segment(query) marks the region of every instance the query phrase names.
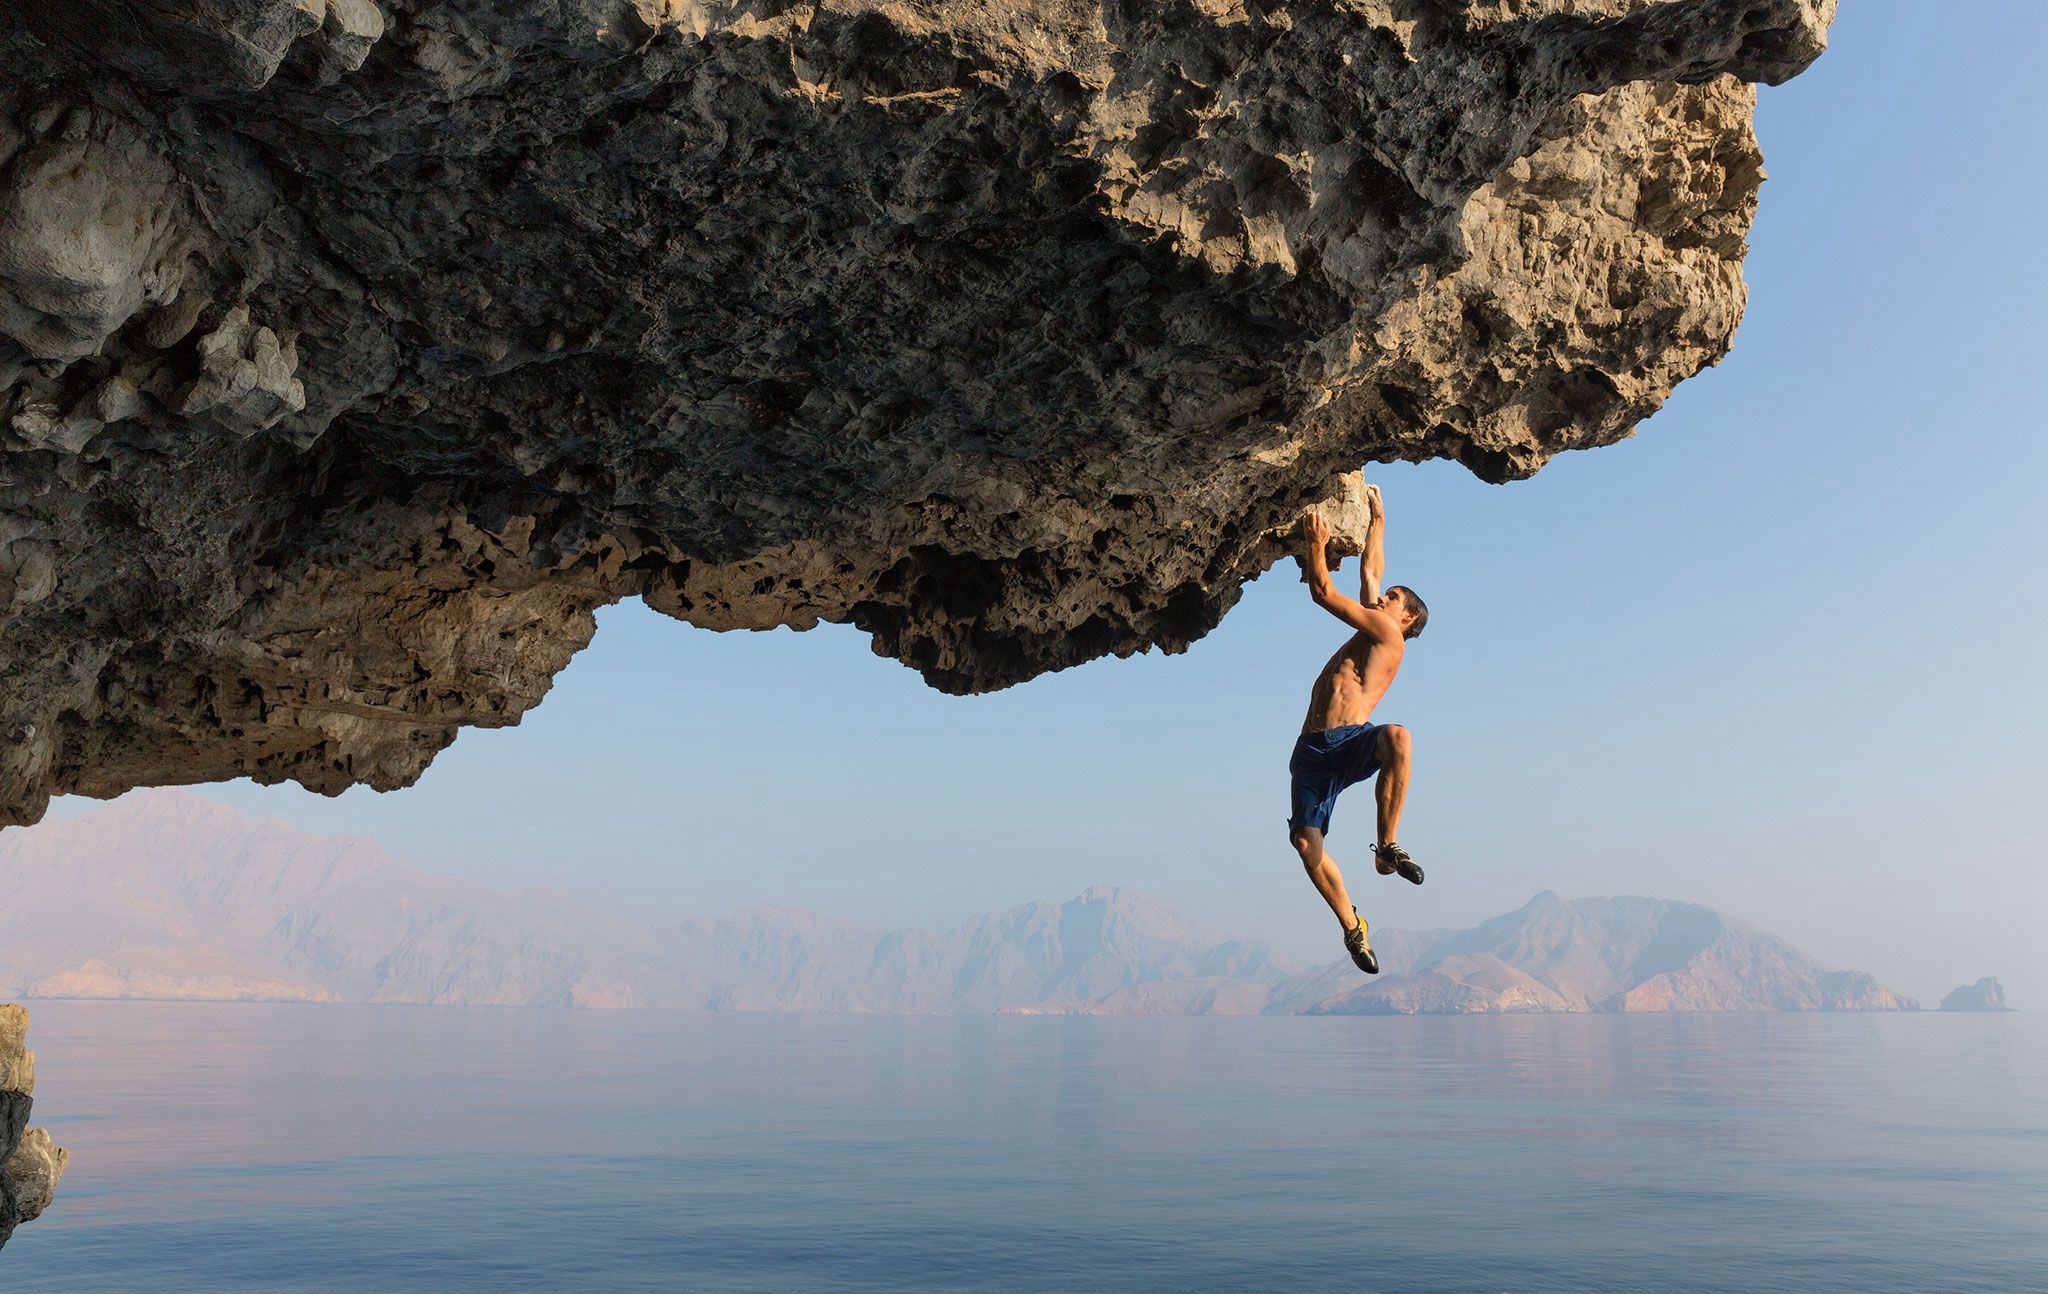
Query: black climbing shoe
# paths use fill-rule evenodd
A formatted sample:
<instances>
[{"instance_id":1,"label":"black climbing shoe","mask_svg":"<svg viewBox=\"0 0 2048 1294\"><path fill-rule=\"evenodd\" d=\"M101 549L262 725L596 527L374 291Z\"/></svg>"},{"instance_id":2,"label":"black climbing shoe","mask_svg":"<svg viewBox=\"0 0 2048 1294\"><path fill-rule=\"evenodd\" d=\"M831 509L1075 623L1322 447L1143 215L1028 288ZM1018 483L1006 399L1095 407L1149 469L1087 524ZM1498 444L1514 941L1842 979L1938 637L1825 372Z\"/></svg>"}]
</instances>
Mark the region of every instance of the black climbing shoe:
<instances>
[{"instance_id":1,"label":"black climbing shoe","mask_svg":"<svg viewBox=\"0 0 2048 1294\"><path fill-rule=\"evenodd\" d=\"M1382 875L1398 874L1415 885L1421 885L1424 881L1424 870L1396 843L1385 846L1374 846L1373 850L1376 859L1375 866L1378 873Z\"/></svg>"},{"instance_id":2,"label":"black climbing shoe","mask_svg":"<svg viewBox=\"0 0 2048 1294\"><path fill-rule=\"evenodd\" d=\"M1377 958L1367 943L1368 925L1353 907L1353 913L1358 925L1345 932L1345 947L1360 970L1369 975L1378 974L1379 968Z\"/></svg>"}]
</instances>

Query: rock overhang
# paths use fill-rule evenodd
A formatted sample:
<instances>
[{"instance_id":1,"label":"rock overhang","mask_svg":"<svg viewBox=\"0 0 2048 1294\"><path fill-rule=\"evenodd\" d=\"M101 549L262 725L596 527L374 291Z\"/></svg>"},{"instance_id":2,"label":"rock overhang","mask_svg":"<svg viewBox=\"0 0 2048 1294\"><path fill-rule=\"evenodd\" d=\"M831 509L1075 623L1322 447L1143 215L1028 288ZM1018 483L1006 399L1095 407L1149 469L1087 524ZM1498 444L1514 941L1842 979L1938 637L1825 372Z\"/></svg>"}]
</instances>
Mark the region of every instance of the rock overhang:
<instances>
[{"instance_id":1,"label":"rock overhang","mask_svg":"<svg viewBox=\"0 0 2048 1294\"><path fill-rule=\"evenodd\" d=\"M944 690L982 691L1102 655L1192 643L1285 548L1275 532L1310 504L1355 516L1360 462L1449 457L1494 482L1528 476L1555 453L1614 442L1729 346L1745 300L1740 267L1761 174L1748 83L1790 77L1822 50L1833 0L1368 0L1315 4L685 3L681 0L419 3L415 0L25 0L0 54L0 632L0 822L34 820L49 795L248 775L326 790L407 785L464 725L514 724L593 631L593 609L626 596L712 629L850 622Z\"/></svg>"}]
</instances>

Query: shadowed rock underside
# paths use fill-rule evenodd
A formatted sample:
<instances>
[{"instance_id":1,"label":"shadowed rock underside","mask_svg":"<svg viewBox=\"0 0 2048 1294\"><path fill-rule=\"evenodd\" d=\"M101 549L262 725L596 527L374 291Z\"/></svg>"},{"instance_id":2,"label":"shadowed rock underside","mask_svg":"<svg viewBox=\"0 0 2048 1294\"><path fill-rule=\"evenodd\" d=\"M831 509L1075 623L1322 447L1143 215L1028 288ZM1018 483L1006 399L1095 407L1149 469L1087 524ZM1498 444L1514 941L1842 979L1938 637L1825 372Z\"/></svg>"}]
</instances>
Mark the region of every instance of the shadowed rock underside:
<instances>
[{"instance_id":1,"label":"shadowed rock underside","mask_svg":"<svg viewBox=\"0 0 2048 1294\"><path fill-rule=\"evenodd\" d=\"M1355 521L1360 462L1451 457L1493 482L1528 476L1558 451L1613 443L1729 345L1745 299L1739 268L1762 174L1748 82L1789 78L1820 53L1835 0L1352 0L1348 3L699 3L688 0L14 0L0 56L0 823L35 820L51 795L246 776L327 790L408 785L462 726L514 724L591 634L593 609L631 595L688 623L719 629L849 622L946 691L996 688L1105 654L1186 647L1285 549L1275 530L1319 502Z\"/></svg>"}]
</instances>

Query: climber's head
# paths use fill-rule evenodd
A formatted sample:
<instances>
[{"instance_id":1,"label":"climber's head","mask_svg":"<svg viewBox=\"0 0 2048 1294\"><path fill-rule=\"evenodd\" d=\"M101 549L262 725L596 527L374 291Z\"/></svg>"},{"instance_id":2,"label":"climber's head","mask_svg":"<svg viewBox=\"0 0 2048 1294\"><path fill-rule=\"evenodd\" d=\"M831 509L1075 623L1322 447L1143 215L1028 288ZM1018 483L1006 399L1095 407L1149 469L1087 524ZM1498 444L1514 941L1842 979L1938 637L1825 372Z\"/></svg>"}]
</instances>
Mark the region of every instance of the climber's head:
<instances>
[{"instance_id":1,"label":"climber's head","mask_svg":"<svg viewBox=\"0 0 2048 1294\"><path fill-rule=\"evenodd\" d=\"M1380 608L1402 622L1404 639L1412 639L1419 635L1427 623L1428 611L1426 606L1413 590L1403 586L1393 586L1388 588L1379 603Z\"/></svg>"}]
</instances>

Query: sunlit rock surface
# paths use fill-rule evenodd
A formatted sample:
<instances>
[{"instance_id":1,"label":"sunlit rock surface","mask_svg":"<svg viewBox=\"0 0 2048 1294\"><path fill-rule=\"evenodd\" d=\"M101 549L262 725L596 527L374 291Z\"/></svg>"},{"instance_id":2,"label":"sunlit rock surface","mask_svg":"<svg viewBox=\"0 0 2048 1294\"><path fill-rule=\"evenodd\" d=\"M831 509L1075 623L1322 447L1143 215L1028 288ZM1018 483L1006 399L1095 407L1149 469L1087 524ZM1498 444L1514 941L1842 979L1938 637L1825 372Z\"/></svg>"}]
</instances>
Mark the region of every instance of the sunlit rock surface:
<instances>
[{"instance_id":1,"label":"sunlit rock surface","mask_svg":"<svg viewBox=\"0 0 2048 1294\"><path fill-rule=\"evenodd\" d=\"M66 1151L53 1145L45 1129L27 1127L35 1082L34 1055L24 1047L29 1013L17 1005L0 1005L0 1246L4 1246L18 1224L36 1219L48 1206L69 1159Z\"/></svg>"},{"instance_id":2,"label":"sunlit rock surface","mask_svg":"<svg viewBox=\"0 0 2048 1294\"><path fill-rule=\"evenodd\" d=\"M849 621L944 690L991 689L1107 653L1181 648L1217 623L1303 505L1331 500L1354 521L1361 461L1450 457L1495 482L1528 475L1559 451L1612 443L1729 345L1745 300L1740 267L1761 176L1749 82L1787 79L1820 53L1835 0L1352 0L1348 3L723 3L686 0L151 0L16 0L0 45L0 824L38 818L49 794L247 776L326 790L407 785L462 726L514 724L592 631L592 609L626 596L714 629Z\"/></svg>"}]
</instances>

